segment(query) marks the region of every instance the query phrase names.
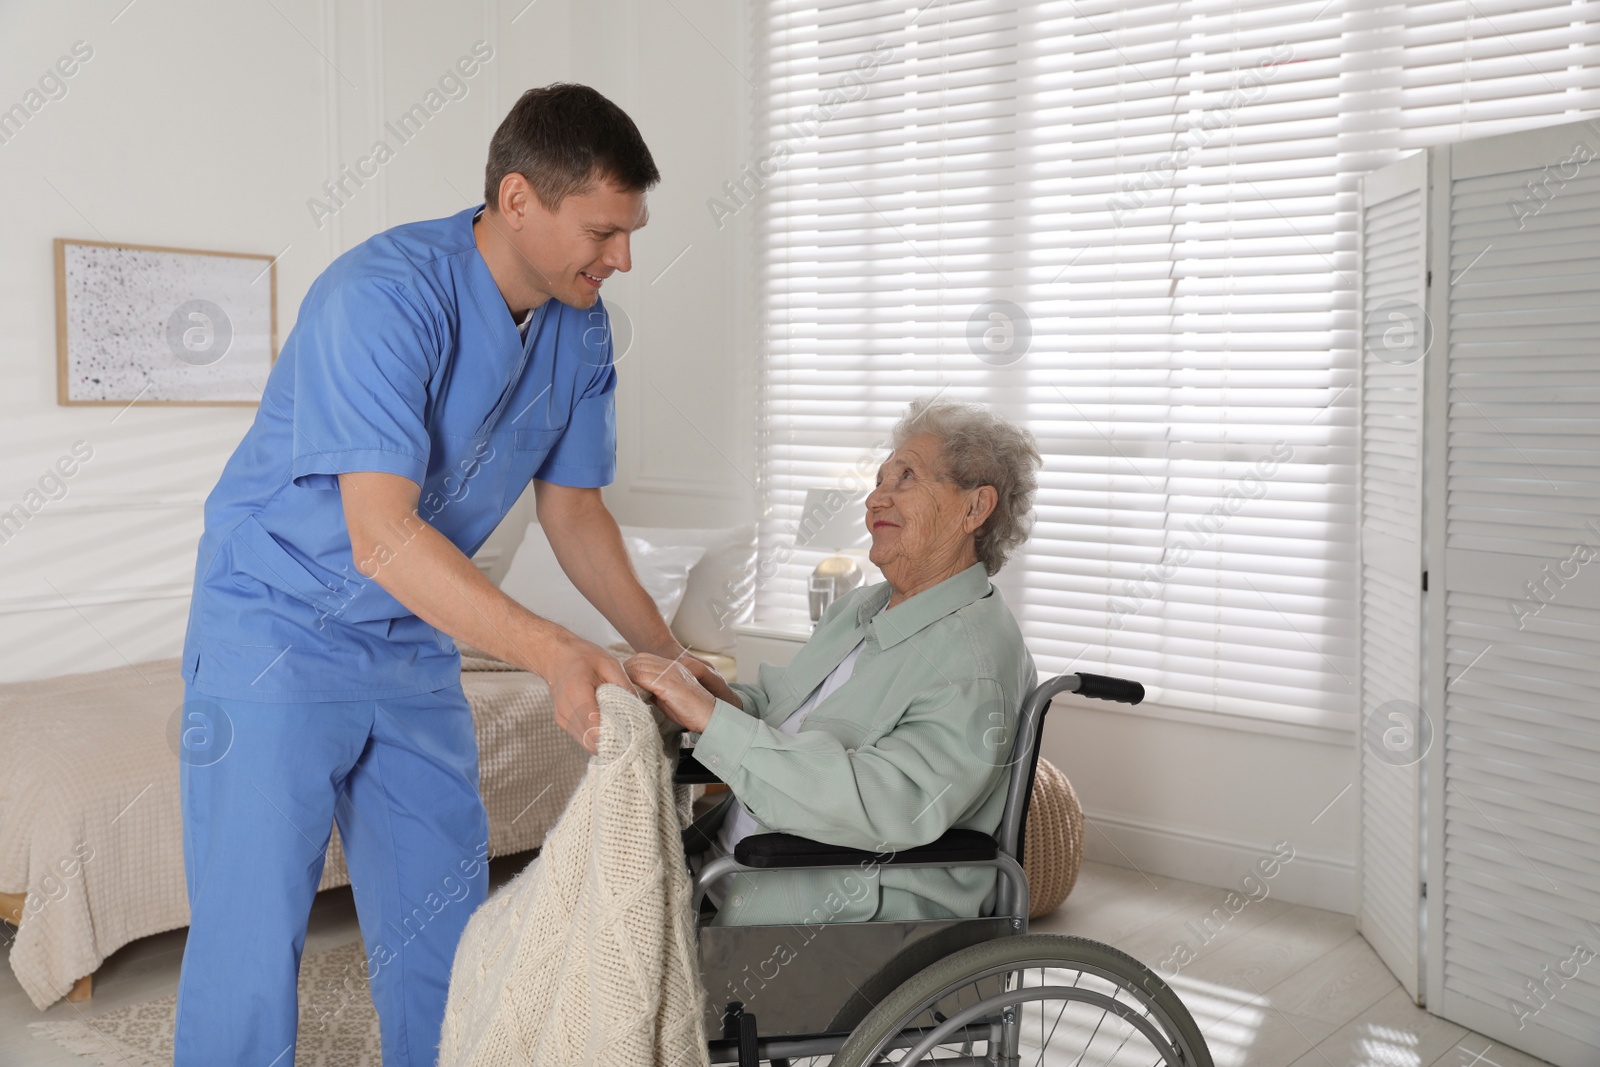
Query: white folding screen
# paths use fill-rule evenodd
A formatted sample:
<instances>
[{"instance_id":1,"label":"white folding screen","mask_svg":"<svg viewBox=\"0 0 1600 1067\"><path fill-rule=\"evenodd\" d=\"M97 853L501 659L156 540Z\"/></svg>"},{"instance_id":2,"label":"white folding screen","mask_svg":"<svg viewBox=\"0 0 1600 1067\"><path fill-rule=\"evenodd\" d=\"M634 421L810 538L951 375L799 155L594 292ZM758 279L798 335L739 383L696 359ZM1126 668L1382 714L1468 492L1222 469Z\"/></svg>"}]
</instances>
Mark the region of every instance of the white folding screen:
<instances>
[{"instance_id":1,"label":"white folding screen","mask_svg":"<svg viewBox=\"0 0 1600 1067\"><path fill-rule=\"evenodd\" d=\"M1406 987L1433 1012L1567 1067L1600 1060L1600 577L1600 306L1600 123L1599 119L1437 147L1369 175L1362 183L1362 483L1361 682L1365 720L1361 750L1360 930Z\"/></svg>"},{"instance_id":2,"label":"white folding screen","mask_svg":"<svg viewBox=\"0 0 1600 1067\"><path fill-rule=\"evenodd\" d=\"M1426 647L1428 705L1438 735L1426 760L1428 864L1427 967L1430 1010L1566 1067L1600 1063L1600 725L1600 376L1600 120L1463 143L1439 150L1435 159L1432 216L1435 348L1427 361L1428 548L1433 567Z\"/></svg>"},{"instance_id":3,"label":"white folding screen","mask_svg":"<svg viewBox=\"0 0 1600 1067\"><path fill-rule=\"evenodd\" d=\"M1422 715L1422 443L1422 370L1429 339L1426 316L1428 152L1420 152L1368 176L1361 182L1360 285L1362 334L1360 508L1360 670L1364 743L1358 747L1362 847L1359 854L1359 929L1414 999L1420 990L1422 849L1421 803Z\"/></svg>"}]
</instances>

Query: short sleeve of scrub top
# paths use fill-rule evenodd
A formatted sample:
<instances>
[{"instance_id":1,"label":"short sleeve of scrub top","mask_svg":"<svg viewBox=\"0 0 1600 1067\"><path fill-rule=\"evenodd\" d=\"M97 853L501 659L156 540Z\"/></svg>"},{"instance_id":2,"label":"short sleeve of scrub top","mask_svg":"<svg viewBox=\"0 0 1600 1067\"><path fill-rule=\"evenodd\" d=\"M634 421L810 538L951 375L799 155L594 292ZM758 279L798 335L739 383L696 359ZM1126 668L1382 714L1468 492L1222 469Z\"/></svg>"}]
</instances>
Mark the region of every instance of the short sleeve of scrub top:
<instances>
[{"instance_id":1,"label":"short sleeve of scrub top","mask_svg":"<svg viewBox=\"0 0 1600 1067\"><path fill-rule=\"evenodd\" d=\"M336 489L336 475L358 471L371 471L401 475L421 485L427 473L430 447L425 418L431 368L428 354L439 350L439 341L401 286L387 279L368 278L342 285L316 308L317 330L301 330L295 377L291 476L298 486Z\"/></svg>"},{"instance_id":2,"label":"short sleeve of scrub top","mask_svg":"<svg viewBox=\"0 0 1600 1067\"><path fill-rule=\"evenodd\" d=\"M608 324L603 345L584 344L583 352L594 354L592 370L573 406L565 430L533 476L539 480L563 486L589 488L607 486L615 480L616 462L615 392L617 379Z\"/></svg>"}]
</instances>

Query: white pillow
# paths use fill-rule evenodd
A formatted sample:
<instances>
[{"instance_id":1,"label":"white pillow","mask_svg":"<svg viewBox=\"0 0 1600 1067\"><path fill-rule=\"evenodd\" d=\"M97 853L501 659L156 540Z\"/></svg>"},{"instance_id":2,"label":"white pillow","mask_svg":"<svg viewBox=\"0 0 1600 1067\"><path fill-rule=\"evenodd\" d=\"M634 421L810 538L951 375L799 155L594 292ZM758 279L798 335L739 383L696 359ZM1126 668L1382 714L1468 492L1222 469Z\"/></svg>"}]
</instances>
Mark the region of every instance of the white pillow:
<instances>
[{"instance_id":1,"label":"white pillow","mask_svg":"<svg viewBox=\"0 0 1600 1067\"><path fill-rule=\"evenodd\" d=\"M692 568L687 589L671 626L675 636L687 647L730 655L736 649L732 624L748 622L753 618L757 561L756 522L725 528L673 528L622 526L622 532L656 545L683 545L703 547L706 555Z\"/></svg>"},{"instance_id":2,"label":"white pillow","mask_svg":"<svg viewBox=\"0 0 1600 1067\"><path fill-rule=\"evenodd\" d=\"M501 590L536 614L602 646L624 642L624 638L566 577L539 524L531 523L500 585ZM651 595L662 617L670 622L678 610L689 582L691 568L701 559L706 549L691 545L658 545L625 533L623 540L634 569L646 591Z\"/></svg>"}]
</instances>

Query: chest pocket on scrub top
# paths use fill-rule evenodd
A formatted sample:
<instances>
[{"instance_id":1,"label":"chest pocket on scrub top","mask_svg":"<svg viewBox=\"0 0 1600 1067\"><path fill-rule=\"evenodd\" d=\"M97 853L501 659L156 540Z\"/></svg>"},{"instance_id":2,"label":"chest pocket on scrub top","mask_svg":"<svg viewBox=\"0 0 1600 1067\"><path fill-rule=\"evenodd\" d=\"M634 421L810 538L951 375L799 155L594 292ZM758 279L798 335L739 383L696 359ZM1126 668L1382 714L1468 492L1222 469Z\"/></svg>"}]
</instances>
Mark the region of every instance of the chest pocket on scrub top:
<instances>
[{"instance_id":1,"label":"chest pocket on scrub top","mask_svg":"<svg viewBox=\"0 0 1600 1067\"><path fill-rule=\"evenodd\" d=\"M509 473L504 489L503 507L508 509L515 504L564 432L565 427L536 429L518 429L509 434L496 434L496 444L506 443L510 445L507 456Z\"/></svg>"}]
</instances>

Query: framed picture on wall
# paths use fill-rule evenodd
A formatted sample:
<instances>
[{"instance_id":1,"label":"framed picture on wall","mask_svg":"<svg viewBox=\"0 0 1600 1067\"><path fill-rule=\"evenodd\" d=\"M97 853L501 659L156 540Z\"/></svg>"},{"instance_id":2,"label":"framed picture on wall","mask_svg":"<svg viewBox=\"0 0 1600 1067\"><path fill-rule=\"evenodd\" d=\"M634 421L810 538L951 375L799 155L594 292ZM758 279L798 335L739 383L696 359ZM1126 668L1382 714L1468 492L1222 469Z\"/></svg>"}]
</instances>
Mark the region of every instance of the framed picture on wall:
<instances>
[{"instance_id":1,"label":"framed picture on wall","mask_svg":"<svg viewBox=\"0 0 1600 1067\"><path fill-rule=\"evenodd\" d=\"M266 255L57 239L54 243L57 319L58 397L59 404L200 404L245 405L258 403L277 351L275 258Z\"/></svg>"}]
</instances>

